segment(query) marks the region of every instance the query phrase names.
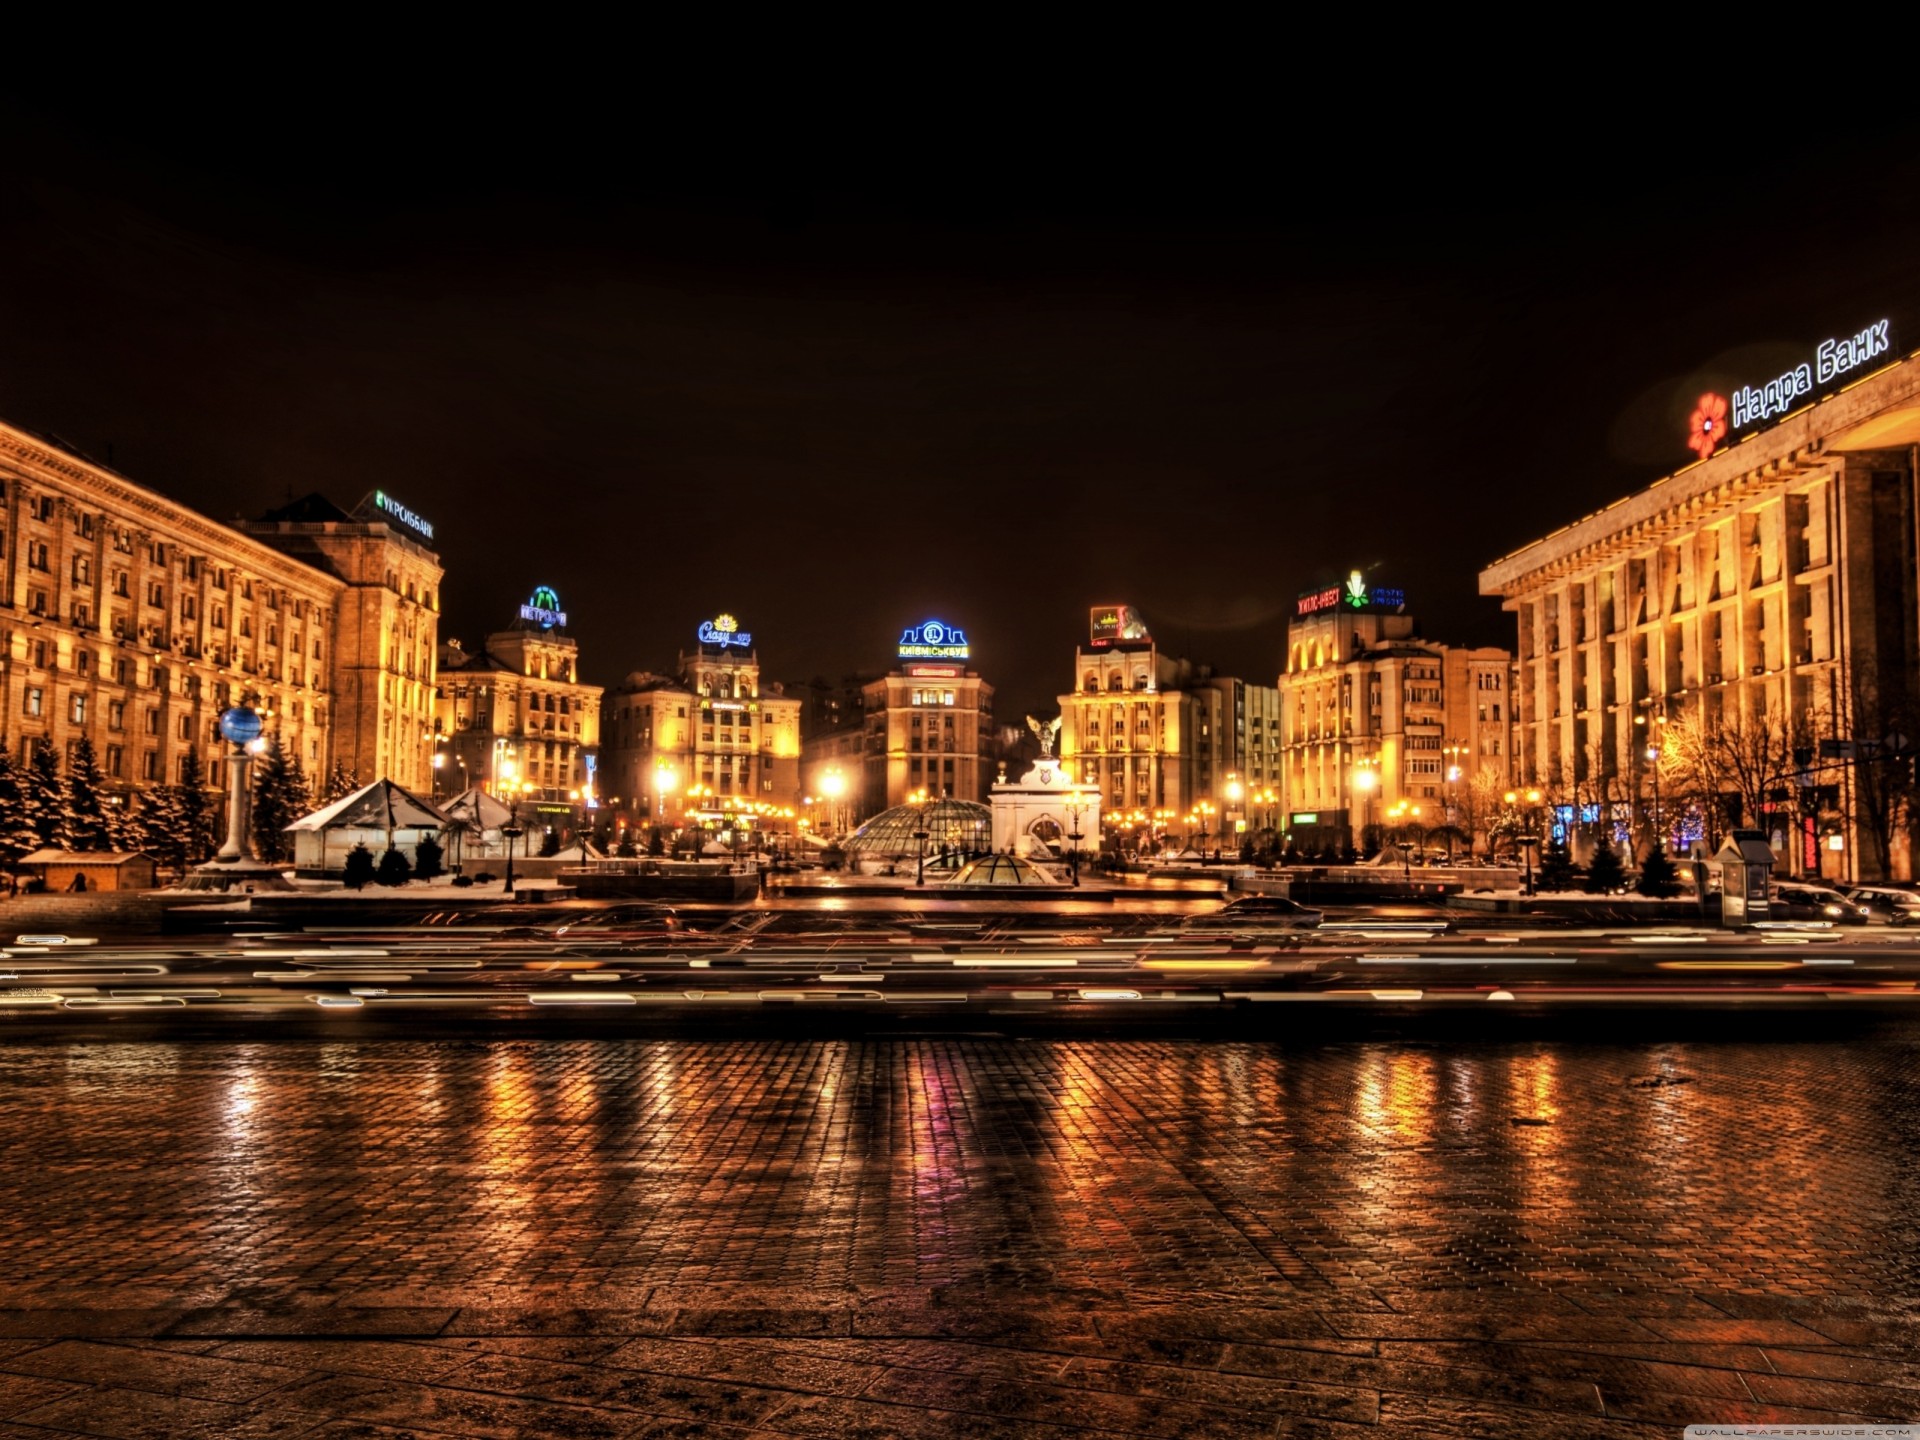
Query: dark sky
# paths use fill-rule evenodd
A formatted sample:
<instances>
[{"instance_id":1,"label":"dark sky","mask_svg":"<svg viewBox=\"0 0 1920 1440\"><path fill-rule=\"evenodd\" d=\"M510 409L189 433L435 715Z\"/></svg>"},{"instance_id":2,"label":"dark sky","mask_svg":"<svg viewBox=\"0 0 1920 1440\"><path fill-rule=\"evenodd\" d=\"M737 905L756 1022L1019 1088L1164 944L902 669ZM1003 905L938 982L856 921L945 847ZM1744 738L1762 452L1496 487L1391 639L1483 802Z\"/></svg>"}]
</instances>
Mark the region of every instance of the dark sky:
<instances>
[{"instance_id":1,"label":"dark sky","mask_svg":"<svg viewBox=\"0 0 1920 1440\"><path fill-rule=\"evenodd\" d=\"M0 108L0 419L60 437L144 483L225 519L319 488L346 506L379 485L436 522L447 571L444 632L474 642L543 582L560 591L592 681L670 665L700 620L727 609L755 634L767 676L791 681L886 666L901 628L933 616L966 629L1007 719L1052 704L1094 603L1132 602L1167 645L1228 672L1272 683L1295 595L1358 566L1405 589L1431 638L1510 644L1510 621L1475 589L1481 565L1689 461L1680 427L1701 388L1771 378L1820 340L1892 315L1897 349L1920 348L1920 131L1881 128L1866 138L1601 140L1548 126L1430 121L1390 145L1305 137L1289 123L1163 131L954 132L880 148L791 143L773 125L750 145L621 129L607 112L389 113L377 128L205 105L81 113L16 97Z\"/></svg>"}]
</instances>

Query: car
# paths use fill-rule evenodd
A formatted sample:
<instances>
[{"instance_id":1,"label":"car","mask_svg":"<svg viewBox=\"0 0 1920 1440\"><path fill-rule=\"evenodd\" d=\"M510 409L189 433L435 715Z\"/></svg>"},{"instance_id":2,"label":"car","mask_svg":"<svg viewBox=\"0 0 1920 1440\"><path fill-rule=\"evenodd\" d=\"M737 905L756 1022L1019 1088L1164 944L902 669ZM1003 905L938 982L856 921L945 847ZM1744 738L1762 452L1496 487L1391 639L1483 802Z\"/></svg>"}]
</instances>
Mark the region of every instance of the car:
<instances>
[{"instance_id":1,"label":"car","mask_svg":"<svg viewBox=\"0 0 1920 1440\"><path fill-rule=\"evenodd\" d=\"M1770 918L1826 921L1837 924L1868 924L1868 911L1837 890L1820 885L1781 883L1770 887L1768 910Z\"/></svg>"},{"instance_id":2,"label":"car","mask_svg":"<svg viewBox=\"0 0 1920 1440\"><path fill-rule=\"evenodd\" d=\"M1857 887L1847 892L1847 899L1866 910L1870 921L1898 925L1920 924L1920 893L1890 885L1884 886L1875 885Z\"/></svg>"}]
</instances>

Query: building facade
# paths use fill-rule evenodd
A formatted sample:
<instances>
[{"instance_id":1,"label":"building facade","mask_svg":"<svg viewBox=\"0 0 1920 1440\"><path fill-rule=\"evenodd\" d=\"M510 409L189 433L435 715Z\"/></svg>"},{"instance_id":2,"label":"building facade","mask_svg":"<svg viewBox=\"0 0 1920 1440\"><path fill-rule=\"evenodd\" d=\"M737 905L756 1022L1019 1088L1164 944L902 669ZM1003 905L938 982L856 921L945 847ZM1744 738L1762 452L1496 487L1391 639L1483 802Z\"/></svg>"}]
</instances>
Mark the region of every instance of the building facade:
<instances>
[{"instance_id":1,"label":"building facade","mask_svg":"<svg viewBox=\"0 0 1920 1440\"><path fill-rule=\"evenodd\" d=\"M1267 718L1278 710L1278 699L1265 688L1214 675L1212 668L1162 653L1137 613L1123 605L1093 611L1088 644L1075 650L1075 690L1060 696L1059 754L1077 781L1100 788L1106 827L1127 831L1135 844L1145 835L1176 838L1203 850L1238 845L1235 821L1246 821L1247 795L1256 761L1263 776L1268 769ZM1253 719L1260 718L1260 745L1253 744Z\"/></svg>"},{"instance_id":2,"label":"building facade","mask_svg":"<svg viewBox=\"0 0 1920 1440\"><path fill-rule=\"evenodd\" d=\"M6 583L0 595L0 731L14 758L25 761L35 743L46 742L65 760L83 735L91 742L110 792L120 804L144 786L181 783L186 754L195 751L209 788L222 786L228 743L218 736L217 716L232 704L250 703L317 784L334 760L370 737L358 718L341 712L336 677L361 659L341 653L343 636L363 637L345 624L353 588L339 573L285 552L273 535L219 524L63 447L0 423L0 541Z\"/></svg>"},{"instance_id":3,"label":"building facade","mask_svg":"<svg viewBox=\"0 0 1920 1440\"><path fill-rule=\"evenodd\" d=\"M1510 653L1494 647L1456 647L1423 640L1401 590L1369 584L1356 572L1343 587L1326 587L1300 596L1290 628L1282 692L1282 800L1289 842L1300 851L1371 849L1390 839L1421 844L1442 835L1454 850L1482 847L1510 777Z\"/></svg>"},{"instance_id":4,"label":"building facade","mask_svg":"<svg viewBox=\"0 0 1920 1440\"><path fill-rule=\"evenodd\" d=\"M877 811L905 803L912 794L985 803L994 775L993 687L969 666L971 650L963 631L931 619L905 631L898 647L899 668L863 686L864 748L862 798Z\"/></svg>"},{"instance_id":5,"label":"building facade","mask_svg":"<svg viewBox=\"0 0 1920 1440\"><path fill-rule=\"evenodd\" d=\"M578 680L578 643L565 633L566 616L553 592L543 587L521 608L513 626L488 636L482 646L470 652L455 638L440 647L436 716L435 795L447 797L476 786L500 798L516 797L565 811L574 825L600 804L598 776L602 687Z\"/></svg>"},{"instance_id":6,"label":"building facade","mask_svg":"<svg viewBox=\"0 0 1920 1440\"><path fill-rule=\"evenodd\" d=\"M341 586L335 603L337 635L328 677L333 709L333 756L363 784L386 778L420 794L431 788L440 589L442 574L429 523L381 491L374 491L349 514L314 494L241 527L253 538L336 579Z\"/></svg>"},{"instance_id":7,"label":"building facade","mask_svg":"<svg viewBox=\"0 0 1920 1440\"><path fill-rule=\"evenodd\" d=\"M606 697L602 788L621 797L621 817L632 823L677 827L686 821L714 828L736 816L751 815L756 828L789 833L797 827L803 796L800 784L800 699L787 697L778 682L762 682L759 658L750 637L729 615L701 624L696 647L679 655L677 672L672 678L636 671Z\"/></svg>"},{"instance_id":8,"label":"building facade","mask_svg":"<svg viewBox=\"0 0 1920 1440\"><path fill-rule=\"evenodd\" d=\"M1920 363L1887 347L1884 323L1845 344L1810 348L1807 363L1763 388L1737 390L1732 401L1704 395L1687 439L1702 459L1490 565L1479 586L1516 617L1518 760L1524 778L1566 814L1654 830L1678 849L1712 844L1719 830L1738 822L1768 830L1783 868L1848 880L1913 874L1905 806L1888 782L1893 768L1910 763L1917 644L1915 447L1920 445ZM1685 762L1689 746L1753 772L1716 778ZM1652 726L1666 743L1646 742Z\"/></svg>"}]
</instances>

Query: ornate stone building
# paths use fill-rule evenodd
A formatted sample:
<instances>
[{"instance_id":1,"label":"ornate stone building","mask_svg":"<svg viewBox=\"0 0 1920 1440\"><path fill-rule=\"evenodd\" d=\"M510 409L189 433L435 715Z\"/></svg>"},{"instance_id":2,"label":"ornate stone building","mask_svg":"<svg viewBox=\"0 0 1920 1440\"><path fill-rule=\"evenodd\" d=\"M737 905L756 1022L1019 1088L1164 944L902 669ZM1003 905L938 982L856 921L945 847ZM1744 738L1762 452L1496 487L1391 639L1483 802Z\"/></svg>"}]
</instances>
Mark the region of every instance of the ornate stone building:
<instances>
[{"instance_id":1,"label":"ornate stone building","mask_svg":"<svg viewBox=\"0 0 1920 1440\"><path fill-rule=\"evenodd\" d=\"M332 686L344 585L336 576L289 557L262 539L206 518L64 447L0 423L0 539L6 584L0 595L0 733L17 761L44 739L65 759L80 736L89 737L110 789L122 798L140 786L178 783L186 751L197 750L210 787L222 783L227 744L216 734L217 715L231 704L252 702L310 773L323 774L335 751L338 718Z\"/></svg>"},{"instance_id":2,"label":"ornate stone building","mask_svg":"<svg viewBox=\"0 0 1920 1440\"><path fill-rule=\"evenodd\" d=\"M481 647L470 652L455 638L440 646L437 710L436 791L446 797L475 785L497 796L518 795L575 820L601 800L598 772L602 687L579 682L577 642L564 633L565 614L554 605L525 605L515 626L488 636ZM553 596L545 590L535 600Z\"/></svg>"},{"instance_id":3,"label":"ornate stone building","mask_svg":"<svg viewBox=\"0 0 1920 1440\"><path fill-rule=\"evenodd\" d=\"M333 754L364 783L383 777L424 795L431 788L439 595L443 569L431 547L431 525L376 490L352 514L313 494L241 527L251 536L339 581L336 650L327 679L335 704Z\"/></svg>"},{"instance_id":4,"label":"ornate stone building","mask_svg":"<svg viewBox=\"0 0 1920 1440\"><path fill-rule=\"evenodd\" d=\"M758 652L729 615L701 624L696 647L680 654L675 676L636 671L606 695L602 789L620 798L620 817L632 823L678 826L684 821L719 827L727 816L752 811L759 827L792 832L800 816L800 699L786 696L778 682L762 682Z\"/></svg>"},{"instance_id":5,"label":"ornate stone building","mask_svg":"<svg viewBox=\"0 0 1920 1440\"><path fill-rule=\"evenodd\" d=\"M1770 832L1784 868L1859 879L1912 873L1908 839L1896 816L1867 813L1902 737L1911 749L1920 612L1916 599L1916 446L1920 446L1920 362L1885 350L1885 325L1870 330L1882 348L1849 345L1837 371L1832 341L1769 387L1736 392L1731 431L1723 398L1704 395L1688 441L1704 458L1495 562L1479 575L1481 593L1498 597L1517 620L1518 763L1527 783L1592 798L1608 778L1642 814L1653 803L1651 767L1639 762L1649 719L1746 742L1776 772L1760 780L1762 814L1733 794L1718 797ZM1677 846L1700 842L1700 825L1732 820L1678 812L1670 791L1659 824ZM1820 755L1821 743L1853 747L1838 757Z\"/></svg>"},{"instance_id":6,"label":"ornate stone building","mask_svg":"<svg viewBox=\"0 0 1920 1440\"><path fill-rule=\"evenodd\" d=\"M1493 647L1466 648L1422 640L1400 589L1369 585L1356 572L1345 585L1302 594L1289 629L1286 672L1281 676L1283 747L1281 791L1287 831L1295 847L1304 851L1377 845L1390 836L1408 840L1447 828L1458 832L1452 850L1485 843L1485 796L1505 791L1509 759L1509 652Z\"/></svg>"},{"instance_id":7,"label":"ornate stone building","mask_svg":"<svg viewBox=\"0 0 1920 1440\"><path fill-rule=\"evenodd\" d=\"M369 505L353 516L316 495L254 523L219 524L60 444L0 423L0 537L5 583L0 593L0 734L17 759L43 739L65 758L81 735L90 738L109 787L121 801L141 786L178 783L187 750L197 750L209 788L222 786L227 743L217 736L217 717L229 705L251 703L319 785L337 759L365 780L381 776L424 789L429 771L433 658L441 569L425 535L402 519L404 508Z\"/></svg>"}]
</instances>

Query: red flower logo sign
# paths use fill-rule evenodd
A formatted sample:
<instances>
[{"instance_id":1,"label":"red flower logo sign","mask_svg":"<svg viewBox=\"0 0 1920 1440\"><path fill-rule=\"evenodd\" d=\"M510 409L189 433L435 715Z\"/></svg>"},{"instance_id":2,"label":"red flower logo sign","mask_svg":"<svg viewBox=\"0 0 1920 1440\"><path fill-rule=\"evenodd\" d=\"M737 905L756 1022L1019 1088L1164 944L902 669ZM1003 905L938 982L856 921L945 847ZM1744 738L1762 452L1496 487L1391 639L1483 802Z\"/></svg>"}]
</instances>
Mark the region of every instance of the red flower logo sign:
<instances>
[{"instance_id":1,"label":"red flower logo sign","mask_svg":"<svg viewBox=\"0 0 1920 1440\"><path fill-rule=\"evenodd\" d=\"M1725 439L1728 404L1725 398L1710 392L1700 397L1690 419L1687 443L1703 460Z\"/></svg>"}]
</instances>

